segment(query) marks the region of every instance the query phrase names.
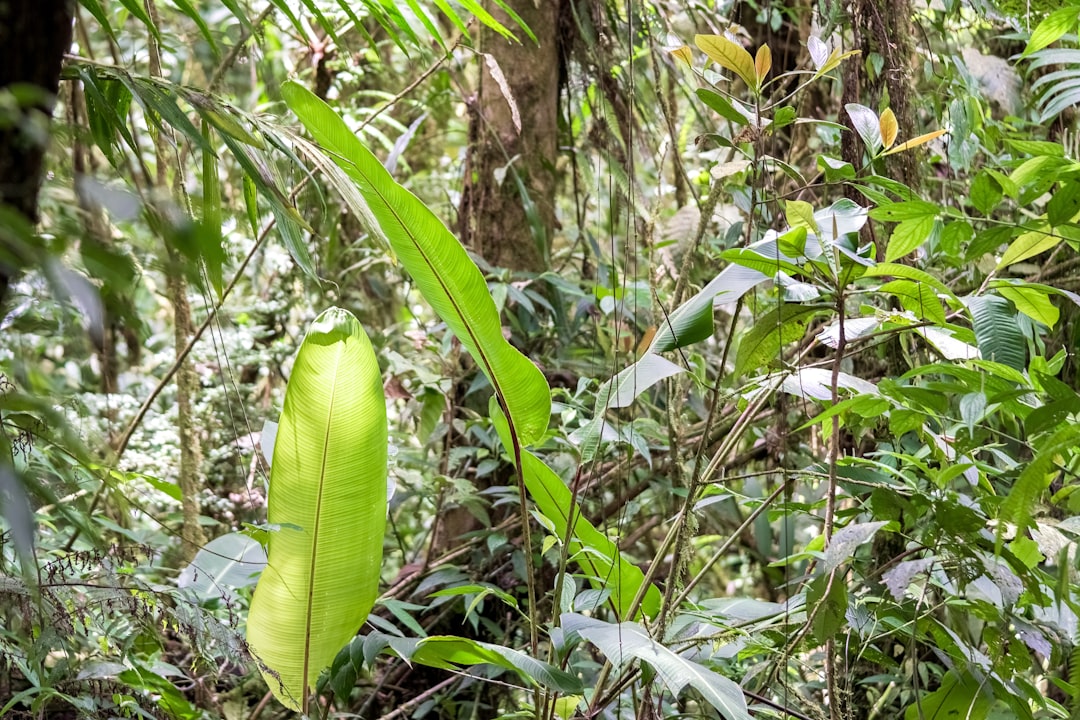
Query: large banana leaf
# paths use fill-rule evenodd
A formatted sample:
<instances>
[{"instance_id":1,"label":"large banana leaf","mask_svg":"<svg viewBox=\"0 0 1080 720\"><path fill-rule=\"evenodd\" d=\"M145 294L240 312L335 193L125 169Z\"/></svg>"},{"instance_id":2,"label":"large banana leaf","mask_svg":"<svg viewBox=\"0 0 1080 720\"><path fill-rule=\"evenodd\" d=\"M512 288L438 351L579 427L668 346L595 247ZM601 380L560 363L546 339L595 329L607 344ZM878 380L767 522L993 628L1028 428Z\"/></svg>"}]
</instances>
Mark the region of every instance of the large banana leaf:
<instances>
[{"instance_id":1,"label":"large banana leaf","mask_svg":"<svg viewBox=\"0 0 1080 720\"><path fill-rule=\"evenodd\" d=\"M581 514L580 508L575 505L572 492L558 475L538 457L524 449L520 455L521 467L524 484L540 512L551 521L560 538L568 537L571 556L586 574L591 584L598 589L609 589L612 605L620 619L629 619L634 600L645 580L643 571L622 555L617 545ZM640 604L640 612L649 617L656 617L661 603L661 594L655 585L649 584ZM505 418L497 407L491 407L489 411L501 440L511 457L514 457ZM567 533L571 516L574 522L573 530Z\"/></svg>"},{"instance_id":2,"label":"large banana leaf","mask_svg":"<svg viewBox=\"0 0 1080 720\"><path fill-rule=\"evenodd\" d=\"M280 528L270 535L267 566L257 585L248 619L247 638L270 689L288 708L306 708L306 698L321 672L361 627L376 598L386 517L387 431L386 411L379 367L369 340L356 318L343 309L331 308L318 316L301 345L290 377L275 442L268 502L268 522Z\"/></svg>"},{"instance_id":3,"label":"large banana leaf","mask_svg":"<svg viewBox=\"0 0 1080 720\"><path fill-rule=\"evenodd\" d=\"M499 315L483 277L458 240L420 199L399 184L328 105L299 84L288 82L282 86L282 97L316 140L356 183L376 223L428 302L481 366L508 414L512 432L523 446L537 442L547 429L550 415L550 390L540 370L507 342L503 335ZM526 237L507 241L527 242Z\"/></svg>"}]
</instances>

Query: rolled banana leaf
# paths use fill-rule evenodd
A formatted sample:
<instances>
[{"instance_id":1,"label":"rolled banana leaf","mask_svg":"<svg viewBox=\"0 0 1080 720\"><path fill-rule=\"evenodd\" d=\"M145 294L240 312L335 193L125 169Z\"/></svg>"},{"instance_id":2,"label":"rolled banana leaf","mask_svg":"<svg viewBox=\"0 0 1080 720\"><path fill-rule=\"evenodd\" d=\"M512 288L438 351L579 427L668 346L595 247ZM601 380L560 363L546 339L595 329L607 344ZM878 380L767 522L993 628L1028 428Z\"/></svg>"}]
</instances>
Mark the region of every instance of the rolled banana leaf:
<instances>
[{"instance_id":1,"label":"rolled banana leaf","mask_svg":"<svg viewBox=\"0 0 1080 720\"><path fill-rule=\"evenodd\" d=\"M388 429L380 370L370 342L358 320L344 309L330 308L316 318L303 341L291 373L274 446L268 502L268 521L278 529L270 534L267 565L257 585L248 619L247 640L271 691L286 707L306 712L308 695L320 673L359 629L376 601L385 526Z\"/></svg>"}]
</instances>

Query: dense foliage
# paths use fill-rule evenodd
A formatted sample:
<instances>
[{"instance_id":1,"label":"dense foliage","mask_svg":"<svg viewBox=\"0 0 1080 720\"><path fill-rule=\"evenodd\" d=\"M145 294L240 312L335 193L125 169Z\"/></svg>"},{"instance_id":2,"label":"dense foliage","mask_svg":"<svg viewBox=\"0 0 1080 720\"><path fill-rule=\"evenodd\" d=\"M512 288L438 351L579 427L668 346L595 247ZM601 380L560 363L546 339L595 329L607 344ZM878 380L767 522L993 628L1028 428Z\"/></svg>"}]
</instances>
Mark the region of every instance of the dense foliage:
<instances>
[{"instance_id":1,"label":"dense foliage","mask_svg":"<svg viewBox=\"0 0 1080 720\"><path fill-rule=\"evenodd\" d=\"M0 173L8 134L45 154L43 179L32 208L0 199L0 716L246 718L293 716L392 718L1079 718L1080 364L1080 265L1079 4L826 2L816 4L473 0L79 2L50 121L39 87L0 84Z\"/></svg>"}]
</instances>

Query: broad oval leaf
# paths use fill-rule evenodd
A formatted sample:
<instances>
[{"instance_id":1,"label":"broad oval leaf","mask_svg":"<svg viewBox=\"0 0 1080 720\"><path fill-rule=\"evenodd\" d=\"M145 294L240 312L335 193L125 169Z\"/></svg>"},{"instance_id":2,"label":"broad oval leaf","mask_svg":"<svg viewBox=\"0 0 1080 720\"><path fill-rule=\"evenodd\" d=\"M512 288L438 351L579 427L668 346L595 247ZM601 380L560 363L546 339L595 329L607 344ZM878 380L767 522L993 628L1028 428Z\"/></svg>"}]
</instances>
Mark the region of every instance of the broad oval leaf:
<instances>
[{"instance_id":1,"label":"broad oval leaf","mask_svg":"<svg viewBox=\"0 0 1080 720\"><path fill-rule=\"evenodd\" d=\"M316 317L303 341L290 376L274 448L268 503L268 521L283 528L269 536L268 564L259 581L248 617L247 638L269 687L283 704L295 710L306 705L307 689L314 687L319 674L359 629L376 600L385 523L388 432L380 369L368 338L356 318L343 309L331 308Z\"/></svg>"},{"instance_id":2,"label":"broad oval leaf","mask_svg":"<svg viewBox=\"0 0 1080 720\"><path fill-rule=\"evenodd\" d=\"M504 338L497 308L479 270L462 245L422 201L398 183L329 106L304 87L289 81L282 86L283 97L311 134L355 182L386 239L426 299L481 366L509 416L513 432L524 446L538 441L548 428L551 404L549 387L541 371Z\"/></svg>"},{"instance_id":3,"label":"broad oval leaf","mask_svg":"<svg viewBox=\"0 0 1080 720\"><path fill-rule=\"evenodd\" d=\"M869 152L872 156L876 156L882 149L882 140L878 115L871 108L855 103L847 103L845 107L853 127L861 137Z\"/></svg>"},{"instance_id":4,"label":"broad oval leaf","mask_svg":"<svg viewBox=\"0 0 1080 720\"><path fill-rule=\"evenodd\" d=\"M721 66L735 73L752 91L757 91L760 87L758 80L754 61L749 52L740 45L721 35L706 35L700 34L695 36L695 44L712 60Z\"/></svg>"}]
</instances>

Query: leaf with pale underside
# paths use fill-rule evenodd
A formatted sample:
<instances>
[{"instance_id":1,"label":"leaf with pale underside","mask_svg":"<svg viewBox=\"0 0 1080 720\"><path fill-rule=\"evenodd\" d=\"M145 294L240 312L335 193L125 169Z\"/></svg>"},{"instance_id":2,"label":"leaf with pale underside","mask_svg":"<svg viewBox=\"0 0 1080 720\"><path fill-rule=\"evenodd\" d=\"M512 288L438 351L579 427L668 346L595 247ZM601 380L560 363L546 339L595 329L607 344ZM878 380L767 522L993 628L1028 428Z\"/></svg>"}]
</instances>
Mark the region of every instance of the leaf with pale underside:
<instances>
[{"instance_id":1,"label":"leaf with pale underside","mask_svg":"<svg viewBox=\"0 0 1080 720\"><path fill-rule=\"evenodd\" d=\"M378 589L385 523L388 432L380 369L371 344L356 318L343 309L333 308L322 313L311 326L299 350L289 380L275 442L268 502L268 522L281 528L269 536L267 565L256 588L247 623L247 638L270 690L283 704L295 710L306 707L306 697L322 671L359 629L374 603Z\"/></svg>"}]
</instances>

